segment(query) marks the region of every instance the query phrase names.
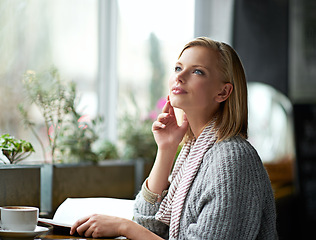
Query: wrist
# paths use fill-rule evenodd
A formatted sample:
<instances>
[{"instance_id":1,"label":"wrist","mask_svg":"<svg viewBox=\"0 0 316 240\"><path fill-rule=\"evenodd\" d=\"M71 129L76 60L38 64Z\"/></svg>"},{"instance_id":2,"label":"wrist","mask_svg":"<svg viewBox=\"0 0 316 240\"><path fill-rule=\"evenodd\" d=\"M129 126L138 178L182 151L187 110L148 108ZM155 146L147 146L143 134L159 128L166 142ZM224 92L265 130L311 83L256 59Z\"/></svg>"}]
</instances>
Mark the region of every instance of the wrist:
<instances>
[{"instance_id":1,"label":"wrist","mask_svg":"<svg viewBox=\"0 0 316 240\"><path fill-rule=\"evenodd\" d=\"M161 202L166 195L167 195L168 191L167 189L163 190L161 194L155 193L149 190L147 182L148 182L148 177L144 182L141 189L142 194L145 200L146 201L153 205L155 205L156 202Z\"/></svg>"},{"instance_id":2,"label":"wrist","mask_svg":"<svg viewBox=\"0 0 316 240\"><path fill-rule=\"evenodd\" d=\"M137 239L141 240L154 239L160 240L163 238L161 238L150 231L144 227L131 220L126 219L122 219L122 223L120 227L119 232L121 236L125 236L128 239Z\"/></svg>"},{"instance_id":3,"label":"wrist","mask_svg":"<svg viewBox=\"0 0 316 240\"><path fill-rule=\"evenodd\" d=\"M179 145L180 144L171 143L167 143L169 144L162 144L158 145L157 143L158 150L162 151L171 152L169 153L176 152Z\"/></svg>"},{"instance_id":4,"label":"wrist","mask_svg":"<svg viewBox=\"0 0 316 240\"><path fill-rule=\"evenodd\" d=\"M129 238L130 232L129 234L129 230L133 227L129 225L132 225L136 223L132 221L124 218L123 219L122 217L121 222L118 228L118 232L120 236L124 236L128 238Z\"/></svg>"}]
</instances>

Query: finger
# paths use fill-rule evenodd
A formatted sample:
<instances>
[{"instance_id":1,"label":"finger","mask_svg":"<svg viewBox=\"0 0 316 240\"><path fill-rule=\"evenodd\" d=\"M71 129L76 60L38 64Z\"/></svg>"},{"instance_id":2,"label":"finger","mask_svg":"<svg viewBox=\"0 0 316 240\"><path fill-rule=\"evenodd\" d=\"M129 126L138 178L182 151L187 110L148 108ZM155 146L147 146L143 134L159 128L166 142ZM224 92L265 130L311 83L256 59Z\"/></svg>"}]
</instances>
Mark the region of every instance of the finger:
<instances>
[{"instance_id":1,"label":"finger","mask_svg":"<svg viewBox=\"0 0 316 240\"><path fill-rule=\"evenodd\" d=\"M162 113L158 115L157 120L158 122L162 122L164 120L169 117L169 113Z\"/></svg>"},{"instance_id":2,"label":"finger","mask_svg":"<svg viewBox=\"0 0 316 240\"><path fill-rule=\"evenodd\" d=\"M162 108L162 113L169 113L170 116L175 116L174 108L172 107L170 101L167 101L163 109Z\"/></svg>"},{"instance_id":3,"label":"finger","mask_svg":"<svg viewBox=\"0 0 316 240\"><path fill-rule=\"evenodd\" d=\"M161 123L165 125L169 124L168 123L176 121L176 119L173 111L172 110L173 114L167 113L163 113L159 114L156 121Z\"/></svg>"},{"instance_id":4,"label":"finger","mask_svg":"<svg viewBox=\"0 0 316 240\"><path fill-rule=\"evenodd\" d=\"M169 99L164 106L162 110L162 113L169 113L169 110L171 106Z\"/></svg>"},{"instance_id":5,"label":"finger","mask_svg":"<svg viewBox=\"0 0 316 240\"><path fill-rule=\"evenodd\" d=\"M155 121L152 126L152 131L154 131L165 128L167 126L161 122L157 121Z\"/></svg>"},{"instance_id":6,"label":"finger","mask_svg":"<svg viewBox=\"0 0 316 240\"><path fill-rule=\"evenodd\" d=\"M77 229L77 233L81 236L85 236L87 231L88 230L90 226L89 222L85 222L84 224L80 225Z\"/></svg>"},{"instance_id":7,"label":"finger","mask_svg":"<svg viewBox=\"0 0 316 240\"><path fill-rule=\"evenodd\" d=\"M174 108L172 107L170 101L169 102L170 106L169 110L169 114L172 116L175 116Z\"/></svg>"},{"instance_id":8,"label":"finger","mask_svg":"<svg viewBox=\"0 0 316 240\"><path fill-rule=\"evenodd\" d=\"M183 122L188 122L187 116L184 112L183 115Z\"/></svg>"},{"instance_id":9,"label":"finger","mask_svg":"<svg viewBox=\"0 0 316 240\"><path fill-rule=\"evenodd\" d=\"M186 129L187 129L189 124L186 114L184 113L183 117L183 121L181 127L181 128Z\"/></svg>"},{"instance_id":10,"label":"finger","mask_svg":"<svg viewBox=\"0 0 316 240\"><path fill-rule=\"evenodd\" d=\"M90 217L91 216L86 216L88 217L85 217L76 221L72 226L70 232L71 236L72 235L77 231L78 227L82 225L83 223L87 222Z\"/></svg>"},{"instance_id":11,"label":"finger","mask_svg":"<svg viewBox=\"0 0 316 240\"><path fill-rule=\"evenodd\" d=\"M160 113L157 117L157 121L160 121L166 118L168 118L169 114L170 113Z\"/></svg>"},{"instance_id":12,"label":"finger","mask_svg":"<svg viewBox=\"0 0 316 240\"><path fill-rule=\"evenodd\" d=\"M94 232L94 229L90 224L87 230L86 228L86 232L85 230L84 235L86 237L92 237L92 236Z\"/></svg>"}]
</instances>

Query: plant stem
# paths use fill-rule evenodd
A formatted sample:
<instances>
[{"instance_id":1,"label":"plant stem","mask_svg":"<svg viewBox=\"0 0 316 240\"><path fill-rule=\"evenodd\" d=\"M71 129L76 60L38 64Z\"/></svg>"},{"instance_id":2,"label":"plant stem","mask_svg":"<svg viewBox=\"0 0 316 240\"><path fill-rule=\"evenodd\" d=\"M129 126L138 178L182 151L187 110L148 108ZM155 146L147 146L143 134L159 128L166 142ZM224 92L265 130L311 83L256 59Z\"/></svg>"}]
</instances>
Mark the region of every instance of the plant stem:
<instances>
[{"instance_id":1,"label":"plant stem","mask_svg":"<svg viewBox=\"0 0 316 240\"><path fill-rule=\"evenodd\" d=\"M39 142L42 149L44 159L43 159L45 162L46 155L46 151L43 143L40 138L31 124L29 124L29 128L30 128L35 137L38 141Z\"/></svg>"},{"instance_id":2,"label":"plant stem","mask_svg":"<svg viewBox=\"0 0 316 240\"><path fill-rule=\"evenodd\" d=\"M12 163L16 163L21 161L25 159L31 155L31 152L27 153L28 152L25 152L23 153L15 159ZM26 154L28 155L25 155Z\"/></svg>"}]
</instances>

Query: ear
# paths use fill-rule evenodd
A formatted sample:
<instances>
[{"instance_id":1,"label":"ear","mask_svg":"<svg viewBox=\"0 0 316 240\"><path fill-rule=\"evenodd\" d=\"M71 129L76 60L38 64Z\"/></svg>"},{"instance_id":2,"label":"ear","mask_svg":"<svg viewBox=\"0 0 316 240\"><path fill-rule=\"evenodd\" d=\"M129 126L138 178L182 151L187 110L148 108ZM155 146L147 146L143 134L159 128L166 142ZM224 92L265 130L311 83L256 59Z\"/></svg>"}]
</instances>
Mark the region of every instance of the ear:
<instances>
[{"instance_id":1,"label":"ear","mask_svg":"<svg viewBox=\"0 0 316 240\"><path fill-rule=\"evenodd\" d=\"M225 84L224 84L221 90L216 97L216 101L219 103L224 102L231 94L233 89L233 85L231 83L227 83Z\"/></svg>"}]
</instances>

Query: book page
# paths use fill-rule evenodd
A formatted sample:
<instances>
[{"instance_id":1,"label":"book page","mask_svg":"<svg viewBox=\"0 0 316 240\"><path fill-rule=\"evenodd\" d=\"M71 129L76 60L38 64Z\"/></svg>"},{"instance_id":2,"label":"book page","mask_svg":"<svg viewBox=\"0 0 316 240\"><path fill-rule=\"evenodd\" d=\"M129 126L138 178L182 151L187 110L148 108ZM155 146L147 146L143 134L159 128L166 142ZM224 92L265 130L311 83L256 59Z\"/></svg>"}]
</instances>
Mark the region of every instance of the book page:
<instances>
[{"instance_id":1,"label":"book page","mask_svg":"<svg viewBox=\"0 0 316 240\"><path fill-rule=\"evenodd\" d=\"M103 214L125 218L132 220L133 216L133 210L134 200L130 200L109 198L68 198L59 206L54 215L53 219L55 222L59 222L68 224L72 224L79 219L92 214Z\"/></svg>"},{"instance_id":2,"label":"book page","mask_svg":"<svg viewBox=\"0 0 316 240\"><path fill-rule=\"evenodd\" d=\"M111 198L67 198L57 209L52 220L45 219L39 219L39 221L44 222L55 225L71 226L79 219L88 216L92 214L103 214L107 215L120 217L132 220L133 218L133 210L134 200L119 199Z\"/></svg>"}]
</instances>

